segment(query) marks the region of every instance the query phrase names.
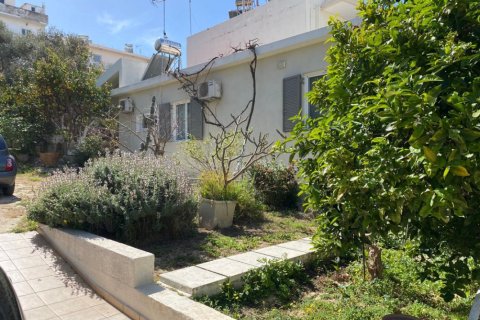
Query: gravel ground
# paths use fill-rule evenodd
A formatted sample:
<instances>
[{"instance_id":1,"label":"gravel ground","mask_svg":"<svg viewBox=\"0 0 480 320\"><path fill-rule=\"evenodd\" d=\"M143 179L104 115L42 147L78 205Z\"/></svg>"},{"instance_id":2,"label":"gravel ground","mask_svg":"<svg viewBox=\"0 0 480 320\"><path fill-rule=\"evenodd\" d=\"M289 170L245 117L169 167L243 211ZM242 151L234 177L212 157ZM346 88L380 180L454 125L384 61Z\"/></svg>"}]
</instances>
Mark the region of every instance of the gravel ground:
<instances>
[{"instance_id":1,"label":"gravel ground","mask_svg":"<svg viewBox=\"0 0 480 320\"><path fill-rule=\"evenodd\" d=\"M3 194L0 190L0 233L4 233L8 232L18 224L21 219L26 213L25 204L26 200L31 199L34 194L33 189L39 186L40 182L38 181L34 181L30 178L22 175L18 175L16 181L16 187L14 195L9 197L3 195Z\"/></svg>"}]
</instances>

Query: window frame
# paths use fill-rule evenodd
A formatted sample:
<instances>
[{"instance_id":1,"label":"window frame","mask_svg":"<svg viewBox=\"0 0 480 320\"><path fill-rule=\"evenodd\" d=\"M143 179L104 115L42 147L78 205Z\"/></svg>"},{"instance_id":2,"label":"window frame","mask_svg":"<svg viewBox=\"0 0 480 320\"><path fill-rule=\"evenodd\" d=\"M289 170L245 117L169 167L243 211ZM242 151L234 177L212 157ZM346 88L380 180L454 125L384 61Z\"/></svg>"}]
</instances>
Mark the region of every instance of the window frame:
<instances>
[{"instance_id":1,"label":"window frame","mask_svg":"<svg viewBox=\"0 0 480 320\"><path fill-rule=\"evenodd\" d=\"M327 72L326 73L326 69L323 69L315 71L306 73L303 74L303 84L304 82L303 91L303 100L302 111L302 115L310 117L310 105L308 101L307 94L310 90L309 86L310 82L309 80L312 78L316 77L325 76Z\"/></svg>"},{"instance_id":2,"label":"window frame","mask_svg":"<svg viewBox=\"0 0 480 320\"><path fill-rule=\"evenodd\" d=\"M188 115L188 109L191 102L190 100L180 100L171 103L171 123L173 127L172 142L182 142L187 141L189 140L188 135L188 120L189 122ZM184 126L185 138L182 139L178 139L178 131L177 110L178 106L183 106L184 110Z\"/></svg>"}]
</instances>

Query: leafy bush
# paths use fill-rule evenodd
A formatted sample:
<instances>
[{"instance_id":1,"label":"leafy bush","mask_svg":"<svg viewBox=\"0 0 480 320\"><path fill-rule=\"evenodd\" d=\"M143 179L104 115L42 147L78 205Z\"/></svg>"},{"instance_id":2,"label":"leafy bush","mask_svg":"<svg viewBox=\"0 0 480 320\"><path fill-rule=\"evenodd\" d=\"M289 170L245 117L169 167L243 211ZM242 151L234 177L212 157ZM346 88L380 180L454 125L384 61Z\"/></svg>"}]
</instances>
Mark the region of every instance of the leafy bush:
<instances>
[{"instance_id":1,"label":"leafy bush","mask_svg":"<svg viewBox=\"0 0 480 320\"><path fill-rule=\"evenodd\" d=\"M292 166L286 167L277 162L273 161L268 163L257 163L250 169L250 173L254 182L255 189L263 203L275 209L292 209L297 207L299 187L295 177L295 171Z\"/></svg>"},{"instance_id":2,"label":"leafy bush","mask_svg":"<svg viewBox=\"0 0 480 320\"><path fill-rule=\"evenodd\" d=\"M74 161L76 165L83 166L89 160L101 156L105 156L105 152L106 146L101 136L97 135L93 135L85 138L77 147L74 152Z\"/></svg>"},{"instance_id":3,"label":"leafy bush","mask_svg":"<svg viewBox=\"0 0 480 320\"><path fill-rule=\"evenodd\" d=\"M442 273L431 273L431 277L444 281L443 293L445 299L452 299L455 294L465 294L464 285L480 277L480 247L471 243L480 243L480 216L477 211L480 206L480 35L480 0L435 1L360 0L358 10L363 22L358 26L334 19L330 22L333 44L326 58L330 63L326 76L317 81L308 99L322 112L322 117L298 120L286 146L297 158L307 207L320 212L316 245L322 251L339 255L350 248L379 241L390 233L405 232L408 236L422 241L423 263L427 265L434 262L443 267ZM468 259L475 259L474 268L468 268ZM428 266L427 271L436 269Z\"/></svg>"},{"instance_id":4,"label":"leafy bush","mask_svg":"<svg viewBox=\"0 0 480 320\"><path fill-rule=\"evenodd\" d=\"M185 173L168 160L133 154L113 154L87 163L85 167L78 170L66 169L62 172L58 171L43 185L37 197L28 207L28 215L30 219L56 227L67 227L81 229L118 240L131 243L156 237L178 237L194 228L193 220L196 214L197 204Z\"/></svg>"},{"instance_id":5,"label":"leafy bush","mask_svg":"<svg viewBox=\"0 0 480 320\"><path fill-rule=\"evenodd\" d=\"M235 193L237 204L235 211L234 220L244 220L249 219L258 220L263 218L263 211L264 207L261 202L257 200L254 187L252 181L246 178L235 183L235 187L236 191Z\"/></svg>"}]
</instances>

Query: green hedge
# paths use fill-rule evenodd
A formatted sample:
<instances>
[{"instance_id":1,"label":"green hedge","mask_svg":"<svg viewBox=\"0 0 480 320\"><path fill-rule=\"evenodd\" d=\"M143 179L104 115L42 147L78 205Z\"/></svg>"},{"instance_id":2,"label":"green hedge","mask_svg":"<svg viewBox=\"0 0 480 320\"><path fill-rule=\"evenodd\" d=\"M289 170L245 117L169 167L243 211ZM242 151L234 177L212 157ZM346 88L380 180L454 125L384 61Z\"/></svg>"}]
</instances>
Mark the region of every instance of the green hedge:
<instances>
[{"instance_id":1,"label":"green hedge","mask_svg":"<svg viewBox=\"0 0 480 320\"><path fill-rule=\"evenodd\" d=\"M28 207L28 214L30 219L56 227L69 227L88 231L124 242L131 243L161 237L173 238L182 236L193 229L197 206L190 184L184 172L174 164L166 160L135 154L113 154L87 163L83 169L67 169L57 172L44 184L37 197Z\"/></svg>"}]
</instances>

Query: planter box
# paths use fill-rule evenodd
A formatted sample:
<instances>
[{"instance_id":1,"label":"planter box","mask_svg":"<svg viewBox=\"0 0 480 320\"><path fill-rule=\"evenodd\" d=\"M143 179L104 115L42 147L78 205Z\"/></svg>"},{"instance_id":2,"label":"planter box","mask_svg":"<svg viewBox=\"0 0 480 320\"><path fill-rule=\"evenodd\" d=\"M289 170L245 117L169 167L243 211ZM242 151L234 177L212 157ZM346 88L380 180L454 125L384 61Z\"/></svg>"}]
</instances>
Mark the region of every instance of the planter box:
<instances>
[{"instance_id":1,"label":"planter box","mask_svg":"<svg viewBox=\"0 0 480 320\"><path fill-rule=\"evenodd\" d=\"M220 201L205 199L203 199L200 205L199 212L199 226L211 230L217 227L220 228L227 228L232 226L233 222L233 217L235 210L236 205L236 201Z\"/></svg>"}]
</instances>

